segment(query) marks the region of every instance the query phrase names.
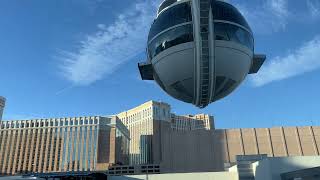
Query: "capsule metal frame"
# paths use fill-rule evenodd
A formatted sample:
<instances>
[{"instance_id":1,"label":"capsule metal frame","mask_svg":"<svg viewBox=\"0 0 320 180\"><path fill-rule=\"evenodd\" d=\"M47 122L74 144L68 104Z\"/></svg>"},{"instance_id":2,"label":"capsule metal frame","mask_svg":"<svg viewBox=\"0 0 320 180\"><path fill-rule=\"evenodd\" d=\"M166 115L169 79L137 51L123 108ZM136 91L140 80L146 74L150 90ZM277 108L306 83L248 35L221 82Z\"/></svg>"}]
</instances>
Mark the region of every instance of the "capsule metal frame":
<instances>
[{"instance_id":1,"label":"capsule metal frame","mask_svg":"<svg viewBox=\"0 0 320 180\"><path fill-rule=\"evenodd\" d=\"M148 57L147 62L138 64L142 80L154 80L160 85L162 89L175 98L202 108L213 102L225 97L235 90L245 78L249 74L257 73L266 59L266 55L258 55L254 54L254 43L253 34L249 26L244 18L235 7L228 3L218 0L165 0L160 4L157 16L150 30L147 49ZM191 21L188 14L190 7ZM167 17L173 16L172 19Z\"/></svg>"}]
</instances>

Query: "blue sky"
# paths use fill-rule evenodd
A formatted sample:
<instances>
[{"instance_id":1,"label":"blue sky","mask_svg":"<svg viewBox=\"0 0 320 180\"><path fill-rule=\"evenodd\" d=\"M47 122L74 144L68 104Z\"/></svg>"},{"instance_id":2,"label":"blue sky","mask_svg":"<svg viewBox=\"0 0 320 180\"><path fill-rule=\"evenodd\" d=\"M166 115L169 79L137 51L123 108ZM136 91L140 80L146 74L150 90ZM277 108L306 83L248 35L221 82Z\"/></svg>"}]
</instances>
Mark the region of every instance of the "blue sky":
<instances>
[{"instance_id":1,"label":"blue sky","mask_svg":"<svg viewBox=\"0 0 320 180\"><path fill-rule=\"evenodd\" d=\"M0 63L0 95L7 97L7 106L5 110L4 119L17 119L51 117L63 117L87 115L107 115L114 114L133 107L149 100L163 101L172 105L172 111L179 114L209 113L215 116L217 128L248 127L268 127L282 125L290 126L297 125L320 125L319 95L320 89L319 79L320 75L320 2L316 0L293 1L285 0L256 0L252 1L242 0L229 0L237 6L248 20L255 34L256 51L267 54L268 60L259 74L250 77L230 96L203 109L199 109L193 106L176 100L165 94L155 83L140 81L136 63L145 60L145 53L146 39L150 24L154 16L159 1L141 0L123 0L119 1L99 0L64 0L52 1L32 0L28 1L12 0L2 0L0 4L0 50L1 54Z\"/></svg>"}]
</instances>

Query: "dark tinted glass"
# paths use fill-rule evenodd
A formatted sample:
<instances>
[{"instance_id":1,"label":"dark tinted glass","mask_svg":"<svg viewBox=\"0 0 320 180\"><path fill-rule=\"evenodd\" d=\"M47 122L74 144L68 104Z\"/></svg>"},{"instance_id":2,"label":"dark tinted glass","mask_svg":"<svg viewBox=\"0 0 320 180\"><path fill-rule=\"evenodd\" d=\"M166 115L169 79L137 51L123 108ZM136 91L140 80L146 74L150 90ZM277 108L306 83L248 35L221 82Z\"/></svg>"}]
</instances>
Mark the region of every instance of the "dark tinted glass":
<instances>
[{"instance_id":1,"label":"dark tinted glass","mask_svg":"<svg viewBox=\"0 0 320 180\"><path fill-rule=\"evenodd\" d=\"M214 15L214 19L217 20L223 20L233 22L241 25L245 27L251 31L251 29L248 24L247 22L242 15L236 8L229 4L224 2L218 1L212 1L213 4L212 9Z\"/></svg>"},{"instance_id":2,"label":"dark tinted glass","mask_svg":"<svg viewBox=\"0 0 320 180\"><path fill-rule=\"evenodd\" d=\"M254 42L253 38L251 34L245 30L237 26L231 24L223 23L215 23L215 32L216 36L215 39L218 40L223 40L236 42L241 44L247 47L252 50L253 50L254 46Z\"/></svg>"},{"instance_id":3,"label":"dark tinted glass","mask_svg":"<svg viewBox=\"0 0 320 180\"><path fill-rule=\"evenodd\" d=\"M229 79L225 84L223 88L216 93L216 97L222 95L223 94L231 88L236 84L236 81L235 81L231 79Z\"/></svg>"},{"instance_id":4,"label":"dark tinted glass","mask_svg":"<svg viewBox=\"0 0 320 180\"><path fill-rule=\"evenodd\" d=\"M190 4L188 3L183 3L175 6L162 12L159 16L154 22L151 27L149 34L148 40L150 40L156 35L162 31L173 26L183 23L192 21L192 17Z\"/></svg>"},{"instance_id":5,"label":"dark tinted glass","mask_svg":"<svg viewBox=\"0 0 320 180\"><path fill-rule=\"evenodd\" d=\"M189 24L187 25L178 27L168 31L162 34L155 39L150 43L148 47L148 51L150 59L151 59L157 55L161 52L171 47L184 43L193 41L193 29L191 24Z\"/></svg>"},{"instance_id":6,"label":"dark tinted glass","mask_svg":"<svg viewBox=\"0 0 320 180\"><path fill-rule=\"evenodd\" d=\"M176 2L178 1L176 0L165 0L161 5L159 8L158 12L160 12L165 8L171 5Z\"/></svg>"}]
</instances>

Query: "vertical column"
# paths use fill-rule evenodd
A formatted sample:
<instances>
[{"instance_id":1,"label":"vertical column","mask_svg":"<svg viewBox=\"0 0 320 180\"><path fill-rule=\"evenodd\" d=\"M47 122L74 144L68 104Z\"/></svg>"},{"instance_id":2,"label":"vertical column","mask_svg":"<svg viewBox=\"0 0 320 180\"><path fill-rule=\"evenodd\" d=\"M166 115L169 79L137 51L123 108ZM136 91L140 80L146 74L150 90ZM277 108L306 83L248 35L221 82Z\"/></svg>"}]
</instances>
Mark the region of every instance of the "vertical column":
<instances>
[{"instance_id":1,"label":"vertical column","mask_svg":"<svg viewBox=\"0 0 320 180\"><path fill-rule=\"evenodd\" d=\"M270 157L274 156L273 155L273 151L272 146L271 139L270 135L269 130L268 128L257 128L256 131L256 135L258 150L260 154L266 154Z\"/></svg>"},{"instance_id":2,"label":"vertical column","mask_svg":"<svg viewBox=\"0 0 320 180\"><path fill-rule=\"evenodd\" d=\"M48 162L48 159L50 155L50 151L49 151L52 144L51 145L50 139L51 141L52 128L48 128L47 126L46 131L47 129L46 137L44 137L44 141L45 139L44 143L43 141L44 147L42 152L43 156L41 158L43 163L42 172L47 172L47 166L48 166L50 162Z\"/></svg>"},{"instance_id":3,"label":"vertical column","mask_svg":"<svg viewBox=\"0 0 320 180\"><path fill-rule=\"evenodd\" d=\"M52 172L54 167L55 160L53 156L54 156L56 149L55 151L55 146L57 142L56 140L55 142L55 136L57 135L56 132L56 127L52 127L54 128L51 128L51 134L50 138L51 143L49 144L50 148L49 146L49 152L51 152L47 155L49 156L48 160L47 164L48 162L48 172ZM54 121L53 123L55 123Z\"/></svg>"},{"instance_id":4,"label":"vertical column","mask_svg":"<svg viewBox=\"0 0 320 180\"><path fill-rule=\"evenodd\" d=\"M75 155L74 158L75 156L74 163L74 170L77 171L78 171L79 167L78 169L79 165L79 159L78 155L80 150L79 147L80 143L81 145L80 139L81 141L80 134L80 128L81 127L77 126L76 136L75 151L74 150ZM76 122L77 120L79 124L80 120L77 119Z\"/></svg>"},{"instance_id":5,"label":"vertical column","mask_svg":"<svg viewBox=\"0 0 320 180\"><path fill-rule=\"evenodd\" d=\"M86 140L85 155L85 171L87 171L89 167L88 162L88 157L89 145L88 147L89 141L89 132L90 132L89 128L90 130L89 126L86 126L86 138L85 142Z\"/></svg>"},{"instance_id":6,"label":"vertical column","mask_svg":"<svg viewBox=\"0 0 320 180\"><path fill-rule=\"evenodd\" d=\"M43 130L41 137L39 138L41 138L39 146L38 157L39 157L38 160L37 165L38 163L38 172L43 172L44 159L43 159L45 148L46 143L45 141L47 137L47 128L42 128L42 132Z\"/></svg>"},{"instance_id":7,"label":"vertical column","mask_svg":"<svg viewBox=\"0 0 320 180\"><path fill-rule=\"evenodd\" d=\"M12 157L13 157L11 168L12 169L11 172L13 174L15 174L17 169L16 168L18 161L18 157L19 159L18 155L20 151L21 146L21 142L20 137L22 133L22 130L18 129L20 130L16 130L17 135L16 138L16 142L14 143L15 149L13 149L13 153Z\"/></svg>"},{"instance_id":8,"label":"vertical column","mask_svg":"<svg viewBox=\"0 0 320 180\"><path fill-rule=\"evenodd\" d=\"M320 148L318 143L316 139L316 134L314 128L316 127L311 126L311 130L314 144L315 144L316 149L317 153L317 155L320 155L319 152L319 148Z\"/></svg>"},{"instance_id":9,"label":"vertical column","mask_svg":"<svg viewBox=\"0 0 320 180\"><path fill-rule=\"evenodd\" d=\"M33 153L33 158L32 163L34 163L30 165L33 167L31 167L33 172L37 172L38 160L39 153L38 153L40 146L40 140L42 135L41 131L43 130L39 128L36 129L37 132L34 146L35 146Z\"/></svg>"},{"instance_id":10,"label":"vertical column","mask_svg":"<svg viewBox=\"0 0 320 180\"><path fill-rule=\"evenodd\" d=\"M95 126L90 127L92 128L91 135L91 145L90 149L91 147L90 160L90 169L93 170L95 169L93 169L94 167L94 143L96 143L95 140L94 135L95 137Z\"/></svg>"},{"instance_id":11,"label":"vertical column","mask_svg":"<svg viewBox=\"0 0 320 180\"><path fill-rule=\"evenodd\" d=\"M68 155L69 150L70 136L70 129L69 127L67 128L66 139L64 140L65 146L64 151L63 155L64 153L63 162L63 167L62 171L67 171L68 162L68 158L69 154Z\"/></svg>"},{"instance_id":12,"label":"vertical column","mask_svg":"<svg viewBox=\"0 0 320 180\"><path fill-rule=\"evenodd\" d=\"M6 156L7 161L6 162L6 172L7 174L11 174L12 172L12 163L14 155L15 147L16 134L17 134L16 130L11 130L12 134L10 135L12 136L11 139L8 156Z\"/></svg>"},{"instance_id":13,"label":"vertical column","mask_svg":"<svg viewBox=\"0 0 320 180\"><path fill-rule=\"evenodd\" d=\"M6 151L5 152L7 145L8 147L7 142L8 134L8 130L2 130L2 139L0 143L1 143L0 150L0 174L4 173L3 172L2 169L4 165L4 157L5 157L4 155Z\"/></svg>"},{"instance_id":14,"label":"vertical column","mask_svg":"<svg viewBox=\"0 0 320 180\"><path fill-rule=\"evenodd\" d=\"M284 140L283 135L282 128L278 127L276 128L270 128L270 132L273 149L274 155L276 157L282 157L287 156L286 146Z\"/></svg>"},{"instance_id":15,"label":"vertical column","mask_svg":"<svg viewBox=\"0 0 320 180\"><path fill-rule=\"evenodd\" d=\"M52 172L56 172L59 170L58 166L59 168L59 164L60 156L59 158L60 152L60 129L59 127L55 127L55 136L54 134L53 138L55 142L53 149L54 147L54 149L52 157L52 162L53 160L52 167Z\"/></svg>"},{"instance_id":16,"label":"vertical column","mask_svg":"<svg viewBox=\"0 0 320 180\"><path fill-rule=\"evenodd\" d=\"M240 129L231 129L226 131L228 141L228 145L230 154L230 161L232 162L236 162L236 155L244 155L243 147L241 137Z\"/></svg>"},{"instance_id":17,"label":"vertical column","mask_svg":"<svg viewBox=\"0 0 320 180\"><path fill-rule=\"evenodd\" d=\"M300 145L299 138L297 134L297 131L295 127L286 127L284 128L283 129L284 135L286 142L287 146L288 156L301 156L302 154Z\"/></svg>"},{"instance_id":18,"label":"vertical column","mask_svg":"<svg viewBox=\"0 0 320 180\"><path fill-rule=\"evenodd\" d=\"M255 130L252 128L250 129L241 129L242 135L243 144L243 148L245 153L245 155L253 155L258 154L257 143L255 134Z\"/></svg>"},{"instance_id":19,"label":"vertical column","mask_svg":"<svg viewBox=\"0 0 320 180\"><path fill-rule=\"evenodd\" d=\"M320 126L313 126L312 129L315 143L317 146L319 152L320 150ZM320 156L320 151L319 154Z\"/></svg>"},{"instance_id":20,"label":"vertical column","mask_svg":"<svg viewBox=\"0 0 320 180\"><path fill-rule=\"evenodd\" d=\"M22 167L24 163L25 152L26 140L27 137L26 136L27 129L25 127L20 131L22 131L22 135L21 139L19 143L21 143L21 147L18 153L19 153L19 157L17 163L18 163L17 172L21 172L23 167Z\"/></svg>"},{"instance_id":21,"label":"vertical column","mask_svg":"<svg viewBox=\"0 0 320 180\"><path fill-rule=\"evenodd\" d=\"M310 127L298 127L298 131L300 139L302 149L304 157L305 156L313 156L317 155L316 145L314 141L313 140L311 129Z\"/></svg>"},{"instance_id":22,"label":"vertical column","mask_svg":"<svg viewBox=\"0 0 320 180\"><path fill-rule=\"evenodd\" d=\"M79 164L79 170L82 171L83 167L84 169L83 164L83 155L85 146L84 145L84 135L85 133L84 128L81 124L80 130L81 132L80 143L81 145L79 151L80 151Z\"/></svg>"},{"instance_id":23,"label":"vertical column","mask_svg":"<svg viewBox=\"0 0 320 180\"><path fill-rule=\"evenodd\" d=\"M56 146L55 150L56 149L54 157L54 161L55 161L53 169L55 169L52 171L56 172L60 172L61 170L61 160L63 145L62 146L63 142L62 138L63 136L63 128L59 128L62 126L61 124L57 131L56 140Z\"/></svg>"},{"instance_id":24,"label":"vertical column","mask_svg":"<svg viewBox=\"0 0 320 180\"><path fill-rule=\"evenodd\" d=\"M28 148L29 150L28 149L29 153L28 153L29 155L28 159L29 158L28 166L26 168L28 172L34 171L33 170L32 166L33 167L32 163L33 165L34 152L36 139L37 137L36 138L38 131L37 133L37 129L33 129L35 128L31 129L30 129L32 133L31 143L30 144L30 148Z\"/></svg>"},{"instance_id":25,"label":"vertical column","mask_svg":"<svg viewBox=\"0 0 320 180\"><path fill-rule=\"evenodd\" d=\"M74 154L74 144L75 136L76 130L75 132L75 127L74 127L70 130L72 133L72 134L70 138L71 138L69 142L71 142L71 147L70 145L68 146L72 149L70 150L69 148L69 166L68 170L71 171L73 170L73 164L74 158L73 160Z\"/></svg>"}]
</instances>

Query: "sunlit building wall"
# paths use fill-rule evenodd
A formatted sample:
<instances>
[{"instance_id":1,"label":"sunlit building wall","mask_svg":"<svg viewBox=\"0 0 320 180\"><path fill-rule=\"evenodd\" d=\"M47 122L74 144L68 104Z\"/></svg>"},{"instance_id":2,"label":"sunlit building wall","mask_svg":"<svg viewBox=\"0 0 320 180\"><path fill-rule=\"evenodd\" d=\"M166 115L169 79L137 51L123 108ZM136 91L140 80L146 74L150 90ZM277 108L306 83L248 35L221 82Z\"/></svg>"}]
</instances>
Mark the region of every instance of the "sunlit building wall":
<instances>
[{"instance_id":1,"label":"sunlit building wall","mask_svg":"<svg viewBox=\"0 0 320 180\"><path fill-rule=\"evenodd\" d=\"M190 144L192 138L193 142L206 142L209 147L213 142L213 136L208 135L212 132L206 132L214 129L213 117L207 114L191 115L181 116L171 113L171 108L169 104L161 102L150 101L131 109L117 115L127 127L130 133L130 165L145 164L163 164L169 160L164 157L170 157L165 155L165 153L172 154L175 149L167 147L169 146L178 148L178 146L172 145L175 141ZM179 147L189 147L183 151L185 152L180 152L181 156L183 155L194 156L196 159L200 154L195 154L200 151L195 150L196 146L185 146L183 145ZM204 157L208 160L213 151L206 151L206 153L201 154ZM186 164L196 162L187 160L178 162L179 164ZM195 131L197 130L204 130L191 133L187 131ZM206 140L203 139L205 133ZM173 169L171 165L168 169ZM180 133L177 131L184 131ZM183 149L179 148L178 150Z\"/></svg>"},{"instance_id":2,"label":"sunlit building wall","mask_svg":"<svg viewBox=\"0 0 320 180\"><path fill-rule=\"evenodd\" d=\"M127 127L130 133L130 164L144 164L159 163L159 158L160 148L159 144L160 140L158 124L161 122L170 122L171 113L170 112L170 105L166 103L150 101L131 109L123 112L116 115Z\"/></svg>"},{"instance_id":3,"label":"sunlit building wall","mask_svg":"<svg viewBox=\"0 0 320 180\"><path fill-rule=\"evenodd\" d=\"M110 118L97 116L93 117L62 118L48 119L25 120L17 121L4 121L1 123L0 136L0 174L15 174L31 172L56 172L79 171L97 171L106 170L111 166L117 164L127 164L129 151L129 133L125 126L115 117Z\"/></svg>"},{"instance_id":4,"label":"sunlit building wall","mask_svg":"<svg viewBox=\"0 0 320 180\"><path fill-rule=\"evenodd\" d=\"M208 114L188 115L178 115L172 114L171 117L171 128L174 130L181 131L200 130L198 129L213 130L214 128L214 123L213 116L208 115Z\"/></svg>"},{"instance_id":5,"label":"sunlit building wall","mask_svg":"<svg viewBox=\"0 0 320 180\"><path fill-rule=\"evenodd\" d=\"M227 167L231 166L236 163L236 155L258 155L265 154L269 157L281 157L304 156L320 156L320 126L306 126L304 127L283 127L261 128L251 128L229 129L218 129L214 131L214 161L216 170L219 171L223 170Z\"/></svg>"}]
</instances>

